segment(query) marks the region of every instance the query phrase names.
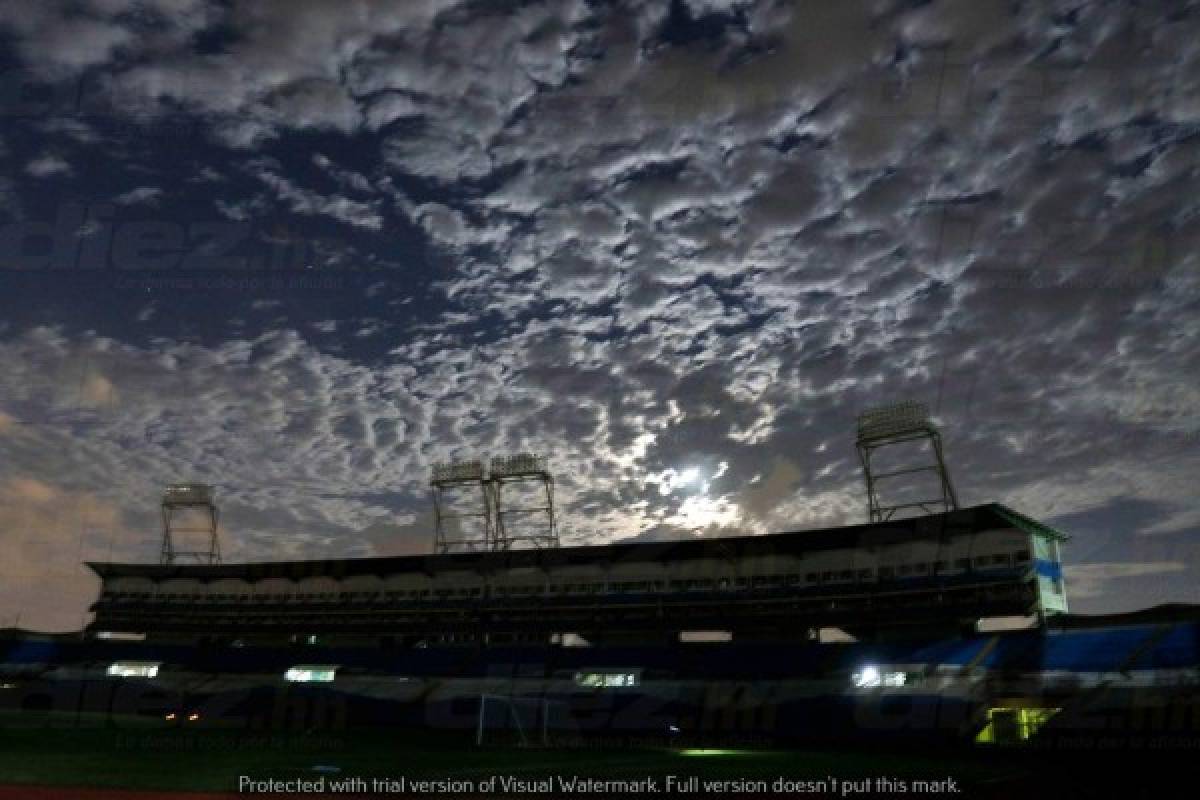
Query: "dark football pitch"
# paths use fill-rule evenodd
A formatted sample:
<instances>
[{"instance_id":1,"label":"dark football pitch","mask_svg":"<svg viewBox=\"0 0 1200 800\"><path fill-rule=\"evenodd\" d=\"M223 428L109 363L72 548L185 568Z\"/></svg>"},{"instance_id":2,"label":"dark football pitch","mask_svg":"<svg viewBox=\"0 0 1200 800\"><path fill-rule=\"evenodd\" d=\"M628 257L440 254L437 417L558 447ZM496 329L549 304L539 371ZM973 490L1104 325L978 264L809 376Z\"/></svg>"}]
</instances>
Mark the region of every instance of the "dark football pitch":
<instances>
[{"instance_id":1,"label":"dark football pitch","mask_svg":"<svg viewBox=\"0 0 1200 800\"><path fill-rule=\"evenodd\" d=\"M1109 794L1117 785L1099 778L1106 757L1098 753L1039 754L983 748L942 750L786 749L777 747L645 742L613 747L613 743L576 742L563 746L519 746L511 742L476 747L473 732L417 733L381 729L299 732L229 730L196 724L163 724L156 720L19 715L0 718L0 798L187 797L190 792L220 793L224 796L449 797L604 797L641 795L685 798L748 796L870 797L882 796L1040 797L1053 788L1056 797L1142 796L1138 793ZM74 787L147 791L151 793L90 794Z\"/></svg>"}]
</instances>

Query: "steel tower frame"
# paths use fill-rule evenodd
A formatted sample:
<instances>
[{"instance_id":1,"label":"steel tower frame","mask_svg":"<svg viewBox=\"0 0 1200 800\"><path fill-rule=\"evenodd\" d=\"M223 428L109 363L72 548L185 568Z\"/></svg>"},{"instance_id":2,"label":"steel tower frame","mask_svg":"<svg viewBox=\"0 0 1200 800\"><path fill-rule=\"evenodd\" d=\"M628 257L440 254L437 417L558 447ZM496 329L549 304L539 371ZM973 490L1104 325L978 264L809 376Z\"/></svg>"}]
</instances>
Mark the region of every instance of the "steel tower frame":
<instances>
[{"instance_id":1,"label":"steel tower frame","mask_svg":"<svg viewBox=\"0 0 1200 800\"><path fill-rule=\"evenodd\" d=\"M491 459L489 483L492 489L496 528L495 550L510 550L515 543L525 542L537 547L558 547L560 543L557 527L553 494L554 480L547 467L546 459L529 453L520 454ZM504 486L535 483L540 485L545 497L544 503L508 508L504 503ZM535 515L545 515L545 525L533 531L523 530L521 526L509 522L516 517L528 517Z\"/></svg>"},{"instance_id":2,"label":"steel tower frame","mask_svg":"<svg viewBox=\"0 0 1200 800\"><path fill-rule=\"evenodd\" d=\"M520 453L491 459L487 471L480 460L439 463L434 465L430 483L433 497L435 518L434 553L511 550L514 545L524 543L539 548L560 546L554 500L554 479L547 467L546 459L529 453ZM545 500L535 499L528 505L506 505L515 484L532 484L540 486L537 497L544 495ZM461 530L455 538L448 523L463 519L482 520L483 537L464 535ZM464 493L470 494L479 491L480 505L465 510L454 505L455 495L461 501ZM544 514L545 522L531 531L516 520Z\"/></svg>"},{"instance_id":3,"label":"steel tower frame","mask_svg":"<svg viewBox=\"0 0 1200 800\"><path fill-rule=\"evenodd\" d=\"M495 549L495 536L494 515L490 488L485 478L483 465L480 460L441 463L435 464L432 470L430 485L434 503L435 521L434 553L446 553L456 551L474 551ZM469 536L459 527L457 538L452 538L453 532L448 529L448 521L479 518L483 524L483 538ZM476 490L480 491L482 510L463 510L455 507L455 499L462 500L464 495Z\"/></svg>"},{"instance_id":4,"label":"steel tower frame","mask_svg":"<svg viewBox=\"0 0 1200 800\"><path fill-rule=\"evenodd\" d=\"M911 402L904 402L867 409L858 417L856 446L863 469L868 501L868 522L890 521L898 511L917 508L929 513L955 510L959 507L957 497L945 463L940 433L932 423L926 404ZM887 505L880 501L878 483L882 480L928 471L933 472L938 476L941 496L933 499ZM871 459L876 450L888 446L923 440L928 441L934 462L881 473L874 472Z\"/></svg>"},{"instance_id":5,"label":"steel tower frame","mask_svg":"<svg viewBox=\"0 0 1200 800\"><path fill-rule=\"evenodd\" d=\"M163 565L172 565L182 558L193 560L202 564L221 564L220 544L218 535L219 521L219 510L214 501L214 490L211 485L194 483L168 485L164 491L161 506L163 529L160 560ZM178 550L175 546L175 535L188 534L206 534L208 548L203 550ZM181 525L175 520L178 512L198 512L205 513L206 523L198 525Z\"/></svg>"}]
</instances>

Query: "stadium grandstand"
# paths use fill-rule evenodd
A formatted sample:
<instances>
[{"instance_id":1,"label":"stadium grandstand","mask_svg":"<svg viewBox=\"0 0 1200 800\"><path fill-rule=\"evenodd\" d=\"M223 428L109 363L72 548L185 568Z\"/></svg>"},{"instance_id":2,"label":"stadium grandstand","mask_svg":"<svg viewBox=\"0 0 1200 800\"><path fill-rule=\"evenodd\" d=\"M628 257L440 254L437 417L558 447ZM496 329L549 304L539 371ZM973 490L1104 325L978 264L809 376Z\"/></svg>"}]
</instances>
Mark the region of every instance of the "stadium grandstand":
<instances>
[{"instance_id":1,"label":"stadium grandstand","mask_svg":"<svg viewBox=\"0 0 1200 800\"><path fill-rule=\"evenodd\" d=\"M973 630L982 618L1051 615L1067 611L1059 547L1064 534L997 503L925 516L831 529L715 539L439 554L426 556L237 564L88 564L102 581L90 635L139 634L153 639L284 642L317 637L330 643L368 643L426 646L439 643L557 641L570 634L592 643L663 642L698 632L720 631L737 640L812 639L821 628L840 627L863 639L907 629Z\"/></svg>"}]
</instances>

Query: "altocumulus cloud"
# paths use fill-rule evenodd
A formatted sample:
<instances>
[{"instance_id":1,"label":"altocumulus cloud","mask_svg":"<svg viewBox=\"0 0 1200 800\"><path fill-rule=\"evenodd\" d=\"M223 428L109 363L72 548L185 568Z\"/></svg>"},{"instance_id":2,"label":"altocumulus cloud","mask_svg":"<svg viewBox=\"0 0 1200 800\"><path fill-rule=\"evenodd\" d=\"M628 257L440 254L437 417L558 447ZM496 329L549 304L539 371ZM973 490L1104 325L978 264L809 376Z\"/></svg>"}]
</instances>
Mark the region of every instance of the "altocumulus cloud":
<instances>
[{"instance_id":1,"label":"altocumulus cloud","mask_svg":"<svg viewBox=\"0 0 1200 800\"><path fill-rule=\"evenodd\" d=\"M531 448L553 457L570 541L762 531L858 521L863 507L850 433L858 408L895 397L924 398L937 408L964 501L1006 500L1034 515L1084 525L1088 510L1130 508L1121 528L1095 538L1074 528L1079 608L1128 608L1151 577L1178 599L1195 600L1198 526L1190 501L1197 464L1197 186L1200 29L1194 14L1103 3L1078 7L886 2L829 6L780 2L556 3L502 10L470 3L140 3L147 26L122 2L53 5L6 24L18 60L39 82L81 81L108 119L30 120L43 141L19 163L6 202L28 217L42 178L102 196L83 168L101 147L120 175L108 200L169 214L328 227L342 237L342 265L375 255L389 269L338 309L286 298L216 298L245 306L198 331L183 331L167 296L136 332L115 314L83 326L45 318L0 331L0 479L34 481L107 504L112 529L151 531L158 484L186 476L220 483L231 554L245 558L411 551L424 545L427 467L437 459ZM183 208L157 162L136 159L135 136L165 122L187 122L196 154ZM428 268L427 294L417 297L414 262ZM397 255L398 232L417 238L421 247ZM663 482L693 469L698 480Z\"/></svg>"}]
</instances>

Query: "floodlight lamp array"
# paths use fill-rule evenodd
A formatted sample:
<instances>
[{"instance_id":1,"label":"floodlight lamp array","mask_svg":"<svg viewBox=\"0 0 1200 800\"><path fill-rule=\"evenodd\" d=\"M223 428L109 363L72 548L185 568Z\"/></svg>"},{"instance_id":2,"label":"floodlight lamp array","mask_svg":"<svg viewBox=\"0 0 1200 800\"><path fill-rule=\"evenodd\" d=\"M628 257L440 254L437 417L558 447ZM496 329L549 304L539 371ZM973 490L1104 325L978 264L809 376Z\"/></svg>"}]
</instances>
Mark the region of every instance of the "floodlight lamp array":
<instances>
[{"instance_id":1,"label":"floodlight lamp array","mask_svg":"<svg viewBox=\"0 0 1200 800\"><path fill-rule=\"evenodd\" d=\"M931 426L928 408L924 403L904 402L870 409L859 415L857 433L860 440L884 437L913 431L926 430Z\"/></svg>"},{"instance_id":2,"label":"floodlight lamp array","mask_svg":"<svg viewBox=\"0 0 1200 800\"><path fill-rule=\"evenodd\" d=\"M214 491L212 485L193 483L186 484L172 484L167 486L162 499L165 504L207 504L213 502Z\"/></svg>"},{"instance_id":3,"label":"floodlight lamp array","mask_svg":"<svg viewBox=\"0 0 1200 800\"><path fill-rule=\"evenodd\" d=\"M507 456L492 458L490 464L490 474L494 477L503 477L547 473L547 462L545 458L531 453L519 453Z\"/></svg>"},{"instance_id":4,"label":"floodlight lamp array","mask_svg":"<svg viewBox=\"0 0 1200 800\"><path fill-rule=\"evenodd\" d=\"M432 482L481 480L483 476L483 467L482 462L476 460L468 461L440 463L435 464L432 469Z\"/></svg>"}]
</instances>

